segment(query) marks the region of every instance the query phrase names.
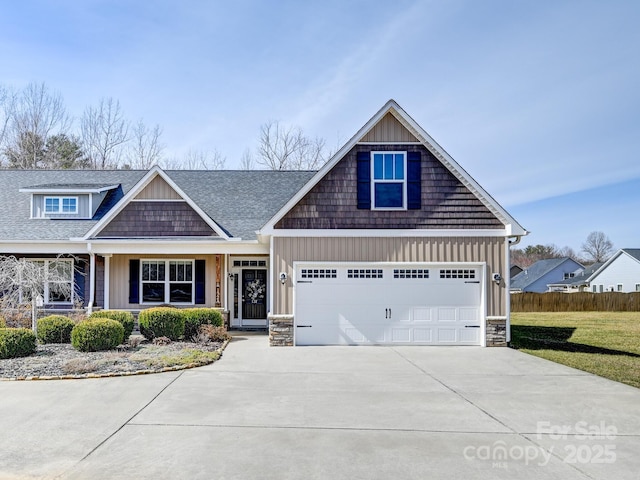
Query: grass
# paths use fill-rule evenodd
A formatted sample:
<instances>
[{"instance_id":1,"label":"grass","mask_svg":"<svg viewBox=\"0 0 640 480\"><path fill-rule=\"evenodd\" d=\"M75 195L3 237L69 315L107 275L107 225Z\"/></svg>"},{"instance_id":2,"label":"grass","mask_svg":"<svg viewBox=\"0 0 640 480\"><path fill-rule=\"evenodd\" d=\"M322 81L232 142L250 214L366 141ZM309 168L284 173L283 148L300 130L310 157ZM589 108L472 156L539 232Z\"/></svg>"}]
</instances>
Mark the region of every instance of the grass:
<instances>
[{"instance_id":1,"label":"grass","mask_svg":"<svg viewBox=\"0 0 640 480\"><path fill-rule=\"evenodd\" d=\"M543 313L512 313L511 347L527 353L636 387L640 389L640 312L545 312Z\"/></svg>"},{"instance_id":2,"label":"grass","mask_svg":"<svg viewBox=\"0 0 640 480\"><path fill-rule=\"evenodd\" d=\"M137 353L131 356L131 360L140 361L144 363L150 368L156 369L166 367L192 365L190 364L205 365L211 363L219 359L220 355L219 351L207 351L195 349L186 349L165 354L157 355L157 352L162 350L158 348L150 347L144 352Z\"/></svg>"}]
</instances>

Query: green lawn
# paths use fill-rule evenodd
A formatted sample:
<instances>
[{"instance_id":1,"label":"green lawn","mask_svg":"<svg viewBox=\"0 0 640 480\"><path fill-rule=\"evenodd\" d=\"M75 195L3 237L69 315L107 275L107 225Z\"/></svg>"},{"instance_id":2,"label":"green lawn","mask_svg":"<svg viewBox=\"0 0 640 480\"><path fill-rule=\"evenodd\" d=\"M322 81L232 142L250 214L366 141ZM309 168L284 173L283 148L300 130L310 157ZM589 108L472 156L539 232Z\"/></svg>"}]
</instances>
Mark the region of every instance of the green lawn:
<instances>
[{"instance_id":1,"label":"green lawn","mask_svg":"<svg viewBox=\"0 0 640 480\"><path fill-rule=\"evenodd\" d=\"M512 313L511 347L559 363L640 388L640 312L570 312L548 313Z\"/></svg>"}]
</instances>

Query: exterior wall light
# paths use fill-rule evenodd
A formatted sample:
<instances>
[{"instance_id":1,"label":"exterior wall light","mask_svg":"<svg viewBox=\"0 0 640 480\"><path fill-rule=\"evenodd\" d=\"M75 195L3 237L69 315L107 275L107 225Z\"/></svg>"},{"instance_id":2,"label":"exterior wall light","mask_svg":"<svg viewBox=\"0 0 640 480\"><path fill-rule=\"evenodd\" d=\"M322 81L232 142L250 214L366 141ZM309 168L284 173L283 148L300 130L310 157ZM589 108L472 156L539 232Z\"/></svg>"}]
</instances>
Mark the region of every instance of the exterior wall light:
<instances>
[{"instance_id":1,"label":"exterior wall light","mask_svg":"<svg viewBox=\"0 0 640 480\"><path fill-rule=\"evenodd\" d=\"M283 286L286 282L288 277L286 272L281 272L279 276L280 281Z\"/></svg>"}]
</instances>

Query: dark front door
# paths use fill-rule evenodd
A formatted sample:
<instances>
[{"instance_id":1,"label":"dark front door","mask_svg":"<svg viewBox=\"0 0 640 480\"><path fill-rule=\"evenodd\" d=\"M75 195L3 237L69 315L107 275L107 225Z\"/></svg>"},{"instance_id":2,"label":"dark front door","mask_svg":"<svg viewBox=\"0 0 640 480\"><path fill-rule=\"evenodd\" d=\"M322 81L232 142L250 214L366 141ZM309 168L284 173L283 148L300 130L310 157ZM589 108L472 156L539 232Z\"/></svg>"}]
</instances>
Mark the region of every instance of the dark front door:
<instances>
[{"instance_id":1,"label":"dark front door","mask_svg":"<svg viewBox=\"0 0 640 480\"><path fill-rule=\"evenodd\" d=\"M255 269L242 269L242 276L243 293L242 302L242 316L243 320L255 320L266 319L266 303L267 285L266 281L267 277L267 270Z\"/></svg>"}]
</instances>

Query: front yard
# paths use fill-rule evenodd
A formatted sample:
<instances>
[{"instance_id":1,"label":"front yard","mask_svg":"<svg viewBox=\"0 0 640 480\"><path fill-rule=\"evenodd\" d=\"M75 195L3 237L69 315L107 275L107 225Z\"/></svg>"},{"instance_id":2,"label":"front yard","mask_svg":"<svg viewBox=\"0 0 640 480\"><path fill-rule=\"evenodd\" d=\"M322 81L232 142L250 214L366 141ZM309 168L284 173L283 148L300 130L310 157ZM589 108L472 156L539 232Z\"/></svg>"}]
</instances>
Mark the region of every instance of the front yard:
<instances>
[{"instance_id":1,"label":"front yard","mask_svg":"<svg viewBox=\"0 0 640 480\"><path fill-rule=\"evenodd\" d=\"M565 312L541 313L512 313L511 347L559 363L640 388L640 312Z\"/></svg>"}]
</instances>

